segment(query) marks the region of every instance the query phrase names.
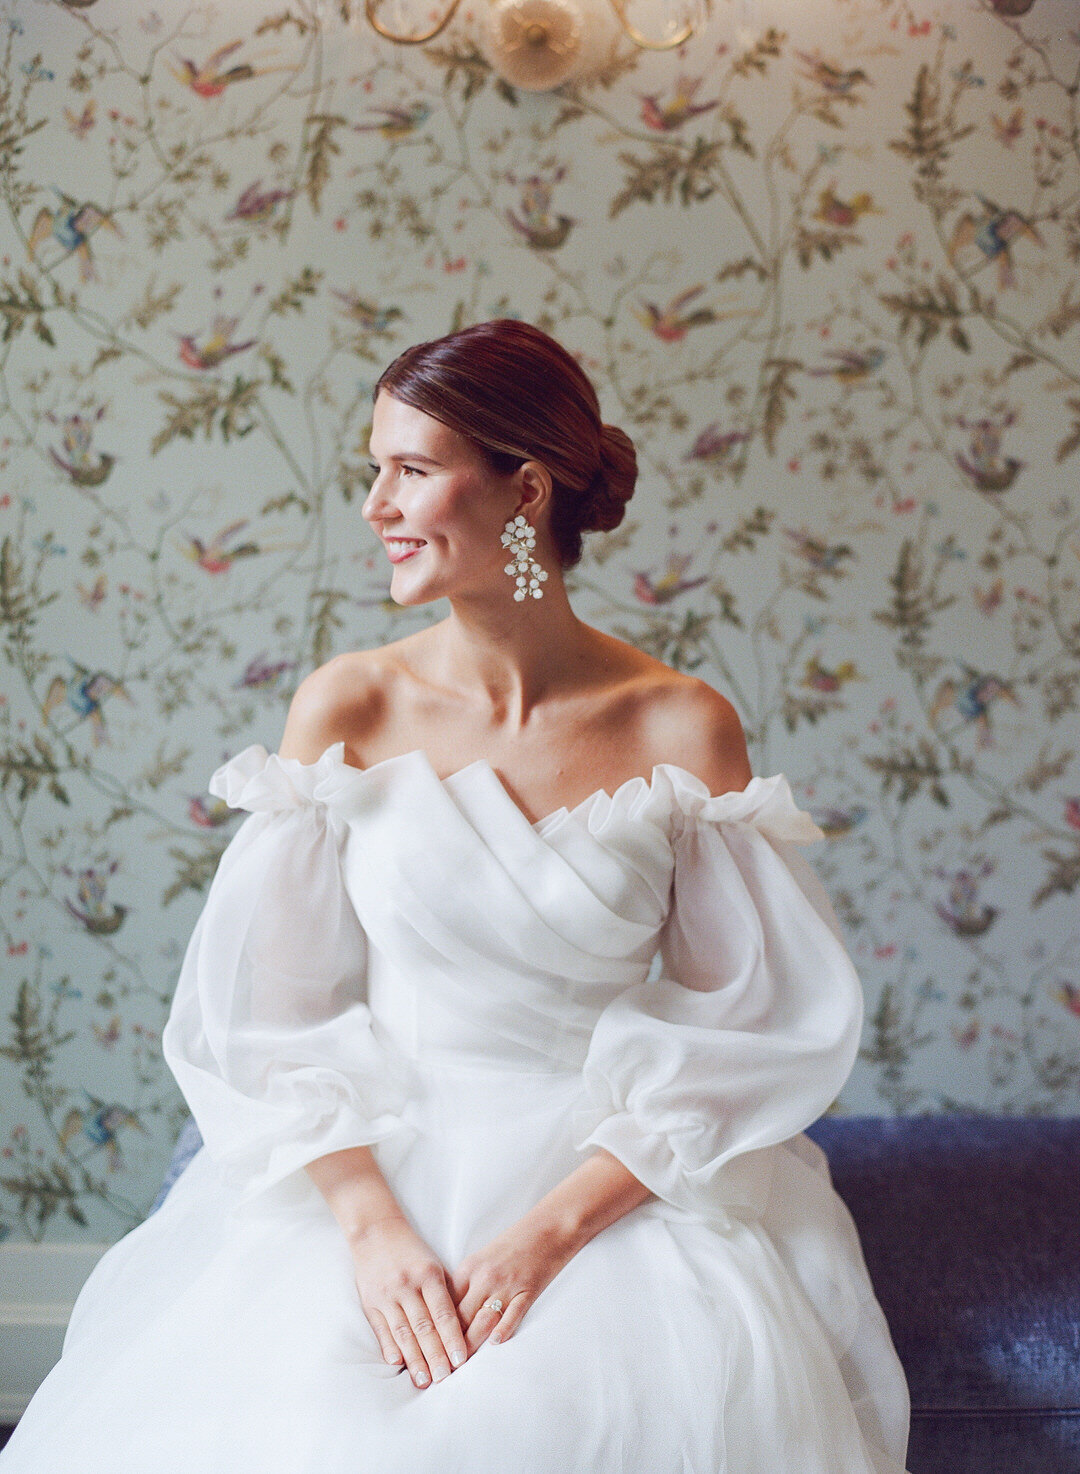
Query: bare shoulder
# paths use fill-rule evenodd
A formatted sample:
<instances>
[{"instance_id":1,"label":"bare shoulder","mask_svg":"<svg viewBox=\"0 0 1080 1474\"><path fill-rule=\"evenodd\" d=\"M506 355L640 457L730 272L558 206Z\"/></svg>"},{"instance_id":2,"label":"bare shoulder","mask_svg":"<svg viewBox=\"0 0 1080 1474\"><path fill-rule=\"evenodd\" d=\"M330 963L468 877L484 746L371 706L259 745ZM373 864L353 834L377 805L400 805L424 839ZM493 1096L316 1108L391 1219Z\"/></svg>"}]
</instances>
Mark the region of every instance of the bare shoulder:
<instances>
[{"instance_id":1,"label":"bare shoulder","mask_svg":"<svg viewBox=\"0 0 1080 1474\"><path fill-rule=\"evenodd\" d=\"M360 745L366 733L379 722L385 710L389 665L384 651L358 651L338 655L308 675L299 685L291 703L280 748L281 756L314 763L330 746L343 741L348 749Z\"/></svg>"},{"instance_id":2,"label":"bare shoulder","mask_svg":"<svg viewBox=\"0 0 1080 1474\"><path fill-rule=\"evenodd\" d=\"M743 729L733 704L712 686L696 678L670 672L668 679L657 681L655 689L643 712L643 737L655 763L670 763L685 769L700 779L712 794L744 789L752 775Z\"/></svg>"}]
</instances>

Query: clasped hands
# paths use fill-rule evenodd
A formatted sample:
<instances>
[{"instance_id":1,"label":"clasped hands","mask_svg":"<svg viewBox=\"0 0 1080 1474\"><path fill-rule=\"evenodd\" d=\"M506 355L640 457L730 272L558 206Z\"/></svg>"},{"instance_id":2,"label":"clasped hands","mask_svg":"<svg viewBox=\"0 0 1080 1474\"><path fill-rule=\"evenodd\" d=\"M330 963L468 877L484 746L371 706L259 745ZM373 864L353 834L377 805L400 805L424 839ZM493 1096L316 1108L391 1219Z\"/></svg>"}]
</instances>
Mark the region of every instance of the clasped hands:
<instances>
[{"instance_id":1,"label":"clasped hands","mask_svg":"<svg viewBox=\"0 0 1080 1474\"><path fill-rule=\"evenodd\" d=\"M352 1248L360 1302L387 1364L407 1368L417 1389L444 1379L454 1367L462 1365L485 1340L505 1341L512 1335L539 1294L581 1247L569 1234L524 1218L468 1257L450 1274L403 1216L393 1216L368 1226ZM501 1310L488 1303L501 1300Z\"/></svg>"}]
</instances>

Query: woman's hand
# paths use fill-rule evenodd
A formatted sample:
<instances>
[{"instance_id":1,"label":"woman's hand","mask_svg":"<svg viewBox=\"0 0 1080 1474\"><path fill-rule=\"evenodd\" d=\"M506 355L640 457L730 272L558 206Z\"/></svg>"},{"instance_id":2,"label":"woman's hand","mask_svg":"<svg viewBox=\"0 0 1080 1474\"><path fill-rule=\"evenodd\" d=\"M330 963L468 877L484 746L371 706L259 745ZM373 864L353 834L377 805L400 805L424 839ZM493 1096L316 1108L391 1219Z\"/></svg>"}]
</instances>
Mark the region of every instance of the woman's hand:
<instances>
[{"instance_id":1,"label":"woman's hand","mask_svg":"<svg viewBox=\"0 0 1080 1474\"><path fill-rule=\"evenodd\" d=\"M582 1246L574 1237L528 1214L479 1250L465 1257L451 1277L451 1287L470 1356L488 1337L494 1342L506 1341L512 1335L537 1297ZM500 1302L500 1308L493 1308L491 1301Z\"/></svg>"},{"instance_id":2,"label":"woman's hand","mask_svg":"<svg viewBox=\"0 0 1080 1474\"><path fill-rule=\"evenodd\" d=\"M463 1364L468 1354L462 1324L448 1285L445 1268L403 1217L394 1216L369 1225L352 1243L356 1283L364 1312L377 1338L385 1361L394 1366L406 1366L418 1389L445 1378L455 1366Z\"/></svg>"}]
</instances>

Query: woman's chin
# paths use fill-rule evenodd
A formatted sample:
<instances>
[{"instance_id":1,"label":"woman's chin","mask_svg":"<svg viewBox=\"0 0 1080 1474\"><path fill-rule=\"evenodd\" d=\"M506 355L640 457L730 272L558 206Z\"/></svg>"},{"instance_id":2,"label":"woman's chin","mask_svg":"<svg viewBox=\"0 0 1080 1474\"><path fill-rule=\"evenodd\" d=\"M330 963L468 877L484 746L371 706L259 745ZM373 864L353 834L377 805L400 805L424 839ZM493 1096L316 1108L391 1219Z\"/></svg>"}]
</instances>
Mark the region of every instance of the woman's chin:
<instances>
[{"instance_id":1,"label":"woman's chin","mask_svg":"<svg viewBox=\"0 0 1080 1474\"><path fill-rule=\"evenodd\" d=\"M433 589L427 581L411 578L395 569L388 592L391 600L400 607L413 607L431 603L443 596L443 590ZM407 565L398 565L403 570Z\"/></svg>"}]
</instances>

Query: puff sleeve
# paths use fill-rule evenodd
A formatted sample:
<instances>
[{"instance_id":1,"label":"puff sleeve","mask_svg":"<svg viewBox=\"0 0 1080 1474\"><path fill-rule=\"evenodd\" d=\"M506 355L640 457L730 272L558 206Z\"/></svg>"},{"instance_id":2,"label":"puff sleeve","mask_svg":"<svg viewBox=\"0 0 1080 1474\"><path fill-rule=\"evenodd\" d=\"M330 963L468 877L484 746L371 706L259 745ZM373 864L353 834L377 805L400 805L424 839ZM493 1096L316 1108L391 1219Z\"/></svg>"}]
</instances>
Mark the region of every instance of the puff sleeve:
<instances>
[{"instance_id":1,"label":"puff sleeve","mask_svg":"<svg viewBox=\"0 0 1080 1474\"><path fill-rule=\"evenodd\" d=\"M366 948L364 934L344 884L341 859L345 836L326 801L342 768L340 751L333 747L314 765L281 759L256 746L247 749L213 775L209 791L250 813L224 853L185 955L163 1042L163 1053L190 1107L208 1150L250 1198L319 1156L348 1147L375 1143L404 1128L403 1113L409 1092L403 1066L373 1035L365 995Z\"/></svg>"},{"instance_id":2,"label":"puff sleeve","mask_svg":"<svg viewBox=\"0 0 1080 1474\"><path fill-rule=\"evenodd\" d=\"M677 1208L710 1216L720 1209L760 1205L771 1155L765 1150L798 1134L831 1104L854 1064L862 1023L862 992L827 897L812 870L792 846L822 837L814 823L796 808L785 778L753 779L745 791L713 797L692 774L667 766L674 861L671 907L660 938L661 975L627 989L610 1002L596 1023L584 1068L589 1104L580 1115L577 1148L603 1147L622 1161L656 1196Z\"/></svg>"}]
</instances>

